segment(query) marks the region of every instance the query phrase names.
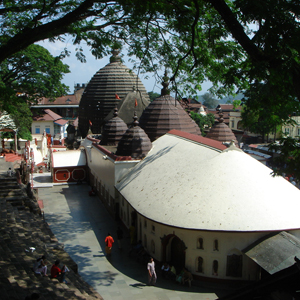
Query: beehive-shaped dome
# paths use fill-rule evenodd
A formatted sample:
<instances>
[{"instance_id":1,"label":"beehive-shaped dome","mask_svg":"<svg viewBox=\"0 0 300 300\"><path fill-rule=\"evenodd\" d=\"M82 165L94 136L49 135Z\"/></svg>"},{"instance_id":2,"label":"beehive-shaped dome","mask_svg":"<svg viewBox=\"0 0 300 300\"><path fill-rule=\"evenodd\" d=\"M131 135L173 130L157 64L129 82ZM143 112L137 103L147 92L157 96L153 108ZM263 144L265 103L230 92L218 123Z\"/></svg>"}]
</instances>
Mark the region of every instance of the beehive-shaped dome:
<instances>
[{"instance_id":1,"label":"beehive-shaped dome","mask_svg":"<svg viewBox=\"0 0 300 300\"><path fill-rule=\"evenodd\" d=\"M165 73L163 85L163 89L161 91L161 96L157 98L152 102L149 105L144 111L139 121L141 128L143 128L149 137L152 142L161 136L173 129L175 129L189 133L199 135L201 135L201 132L197 124L194 122L176 99L169 95L168 84L168 78Z\"/></svg>"},{"instance_id":2,"label":"beehive-shaped dome","mask_svg":"<svg viewBox=\"0 0 300 300\"><path fill-rule=\"evenodd\" d=\"M130 156L135 159L140 159L144 158L151 149L152 148L152 144L149 138L143 129L138 126L139 124L136 113L134 115L134 120L133 124L125 133L118 144L116 155L123 156Z\"/></svg>"},{"instance_id":3,"label":"beehive-shaped dome","mask_svg":"<svg viewBox=\"0 0 300 300\"><path fill-rule=\"evenodd\" d=\"M79 107L79 129L82 137L85 137L89 128L89 120L92 124L91 128L93 133L100 133L101 129L104 124L104 118L114 109L121 99L125 97L128 93L132 91L133 85L149 102L149 97L144 86L141 81L134 72L133 72L127 67L121 63L121 59L118 50L113 50L113 55L110 60L110 63L96 73L86 87L83 93Z\"/></svg>"},{"instance_id":4,"label":"beehive-shaped dome","mask_svg":"<svg viewBox=\"0 0 300 300\"><path fill-rule=\"evenodd\" d=\"M238 142L234 134L230 128L224 123L223 114L221 110L219 113L219 119L217 123L215 123L205 137L219 141L223 143L229 144L233 141L237 148L238 146Z\"/></svg>"},{"instance_id":5,"label":"beehive-shaped dome","mask_svg":"<svg viewBox=\"0 0 300 300\"><path fill-rule=\"evenodd\" d=\"M118 110L119 109L115 108L114 115L115 116L108 121L107 121L103 127L102 137L100 143L100 145L111 145L116 146L128 128L124 121L119 117L118 116Z\"/></svg>"}]
</instances>

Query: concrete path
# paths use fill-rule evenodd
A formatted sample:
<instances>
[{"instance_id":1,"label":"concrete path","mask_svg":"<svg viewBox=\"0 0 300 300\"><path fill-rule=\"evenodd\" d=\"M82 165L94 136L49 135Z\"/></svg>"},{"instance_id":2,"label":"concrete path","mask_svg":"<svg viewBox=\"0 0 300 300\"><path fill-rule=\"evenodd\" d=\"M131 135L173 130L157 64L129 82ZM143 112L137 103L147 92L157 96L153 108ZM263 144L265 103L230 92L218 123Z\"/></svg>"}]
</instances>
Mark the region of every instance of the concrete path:
<instances>
[{"instance_id":1,"label":"concrete path","mask_svg":"<svg viewBox=\"0 0 300 300\"><path fill-rule=\"evenodd\" d=\"M157 286L153 287L147 286L147 273L146 266L139 264L135 260L128 257L129 245L129 237L127 233L123 241L123 250L119 250L116 242L113 248L111 258L107 259L104 252L105 247L104 240L109 231L116 240L116 234L117 224L107 212L105 208L97 197L89 197L88 194L90 187L85 184L81 185L70 185L56 186L38 189L39 197L43 202L45 217L53 232L61 243L64 243L65 249L78 264L79 272L83 279L95 288L100 295L106 300L119 300L123 299L138 300L148 299L154 300L158 299L163 300L186 300L190 299L211 300L229 292L227 291L222 292L214 287L208 288L192 286L191 288L178 285L161 277L158 269L158 277Z\"/></svg>"}]
</instances>

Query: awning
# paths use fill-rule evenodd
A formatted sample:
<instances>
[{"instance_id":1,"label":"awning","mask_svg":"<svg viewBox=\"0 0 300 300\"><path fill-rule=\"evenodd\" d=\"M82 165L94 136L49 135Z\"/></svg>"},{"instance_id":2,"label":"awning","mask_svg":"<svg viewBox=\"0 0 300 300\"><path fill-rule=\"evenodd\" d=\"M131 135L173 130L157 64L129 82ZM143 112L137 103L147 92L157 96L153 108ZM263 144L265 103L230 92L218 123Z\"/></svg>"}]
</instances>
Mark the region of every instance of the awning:
<instances>
[{"instance_id":1,"label":"awning","mask_svg":"<svg viewBox=\"0 0 300 300\"><path fill-rule=\"evenodd\" d=\"M300 258L300 240L296 237L284 231L276 234L268 235L257 241L249 246L242 252L254 261L261 267L270 274L273 274L277 272L287 268L291 266L295 263L294 257Z\"/></svg>"}]
</instances>

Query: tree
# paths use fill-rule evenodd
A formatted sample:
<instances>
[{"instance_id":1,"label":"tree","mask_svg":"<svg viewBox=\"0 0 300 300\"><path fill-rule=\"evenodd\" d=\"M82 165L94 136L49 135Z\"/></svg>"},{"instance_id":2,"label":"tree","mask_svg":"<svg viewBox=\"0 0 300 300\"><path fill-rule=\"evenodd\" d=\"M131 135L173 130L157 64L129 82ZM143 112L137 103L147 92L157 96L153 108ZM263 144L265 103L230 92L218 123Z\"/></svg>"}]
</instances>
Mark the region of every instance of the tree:
<instances>
[{"instance_id":1,"label":"tree","mask_svg":"<svg viewBox=\"0 0 300 300\"><path fill-rule=\"evenodd\" d=\"M0 111L8 111L18 129L18 137L31 140L31 135L30 131L32 120L32 116L29 106L39 99L46 96L54 99L56 97L66 93L68 89L61 81L63 74L69 72L69 67L61 62L62 57L53 57L46 49L41 46L33 44L4 61L0 64L0 91L1 95L0 104ZM9 135L12 133L6 133Z\"/></svg>"},{"instance_id":2,"label":"tree","mask_svg":"<svg viewBox=\"0 0 300 300\"><path fill-rule=\"evenodd\" d=\"M204 116L200 114L196 113L192 111L190 113L190 117L194 120L199 127L201 131L202 135L203 136L207 135L206 134L204 130L206 128L211 128L215 121L215 118L213 114L212 113L208 113L208 114Z\"/></svg>"},{"instance_id":3,"label":"tree","mask_svg":"<svg viewBox=\"0 0 300 300\"><path fill-rule=\"evenodd\" d=\"M67 65L63 64L61 60L64 57L53 57L46 49L41 46L33 44L29 46L24 50L17 53L11 57L3 61L0 65L0 90L2 96L0 102L0 110L5 110L10 113L13 105L23 101L24 96L29 103L35 102L39 99L46 96L52 98L65 94L68 90L67 86L61 83L64 73L68 73L69 69Z\"/></svg>"},{"instance_id":4,"label":"tree","mask_svg":"<svg viewBox=\"0 0 300 300\"><path fill-rule=\"evenodd\" d=\"M219 103L220 102L216 99L214 97L211 93L206 93L201 97L204 99L203 104L204 105L209 108L216 108Z\"/></svg>"},{"instance_id":5,"label":"tree","mask_svg":"<svg viewBox=\"0 0 300 300\"><path fill-rule=\"evenodd\" d=\"M150 99L150 103L151 102L160 96L160 94L152 91L148 92L148 94Z\"/></svg>"},{"instance_id":6,"label":"tree","mask_svg":"<svg viewBox=\"0 0 300 300\"><path fill-rule=\"evenodd\" d=\"M258 112L260 117L268 121L271 115L263 116L264 109L269 109L281 122L286 122L293 112L299 112L300 86L298 82L300 71L300 48L299 33L300 3L296 0L265 0L262 6L261 1L245 0L191 0L156 1L122 0L115 1L83 0L51 0L29 0L27 1L5 1L0 8L0 62L8 58L37 41L45 39L55 40L64 38L64 34L69 33L73 38L73 43L78 45L77 57L82 61L85 59L80 47L80 42L85 41L91 48L94 55L99 58L106 54L111 47L117 45L127 45L130 55L134 55L138 58L137 63L141 69L152 72L160 68L168 67L172 72L171 80L173 88L189 93L196 90L201 90L201 83L207 79L213 82L212 92L216 95L223 95L237 90L246 93L243 102L250 110Z\"/></svg>"}]
</instances>

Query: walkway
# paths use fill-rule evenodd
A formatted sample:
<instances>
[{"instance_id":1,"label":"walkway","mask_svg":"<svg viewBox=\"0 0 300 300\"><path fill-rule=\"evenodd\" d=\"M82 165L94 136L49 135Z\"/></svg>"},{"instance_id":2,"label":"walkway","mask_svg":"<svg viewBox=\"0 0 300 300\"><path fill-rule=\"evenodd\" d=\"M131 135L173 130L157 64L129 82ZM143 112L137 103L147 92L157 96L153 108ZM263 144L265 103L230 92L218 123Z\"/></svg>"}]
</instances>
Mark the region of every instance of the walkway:
<instances>
[{"instance_id":1,"label":"walkway","mask_svg":"<svg viewBox=\"0 0 300 300\"><path fill-rule=\"evenodd\" d=\"M116 237L117 224L107 212L105 208L97 197L88 197L89 186L85 184L81 185L71 185L55 186L47 188L39 188L39 199L43 200L45 218L53 232L59 241L65 245L65 249L78 265L79 272L85 281L94 287L101 296L106 300L137 299L141 300L145 299L154 300L158 299L163 300L184 300L191 299L210 300L215 299L224 294L220 291L193 286L191 288L181 286L167 280L162 279L158 271L158 279L156 287L150 287L146 285L147 279L147 271L145 266L138 263L128 257L129 243L129 237L125 235L126 238L123 240L124 248L122 251L118 249L116 243L112 250L112 255L109 261L104 254L105 245L104 240L108 232L111 232L112 236Z\"/></svg>"}]
</instances>

